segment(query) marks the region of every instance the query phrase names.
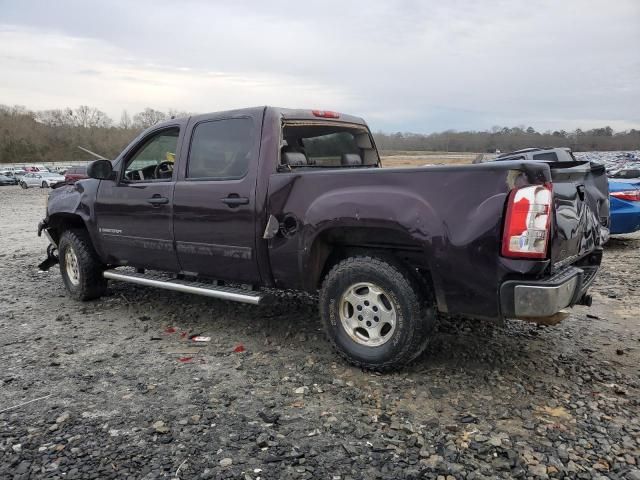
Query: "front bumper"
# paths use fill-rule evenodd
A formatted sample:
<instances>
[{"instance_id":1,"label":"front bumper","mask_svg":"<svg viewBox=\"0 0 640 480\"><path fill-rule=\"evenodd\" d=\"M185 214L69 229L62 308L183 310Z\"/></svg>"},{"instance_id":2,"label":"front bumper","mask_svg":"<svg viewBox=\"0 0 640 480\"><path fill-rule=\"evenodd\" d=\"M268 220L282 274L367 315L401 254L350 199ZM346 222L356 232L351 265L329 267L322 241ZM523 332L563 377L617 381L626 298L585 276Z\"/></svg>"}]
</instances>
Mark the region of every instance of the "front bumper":
<instances>
[{"instance_id":1,"label":"front bumper","mask_svg":"<svg viewBox=\"0 0 640 480\"><path fill-rule=\"evenodd\" d=\"M577 267L569 266L552 276L544 279L531 281L513 280L504 282L500 289L502 316L506 318L521 318L528 319L532 318L551 317L565 308L570 307L578 303L586 302L585 297L588 288L595 277L598 267L594 266Z\"/></svg>"}]
</instances>

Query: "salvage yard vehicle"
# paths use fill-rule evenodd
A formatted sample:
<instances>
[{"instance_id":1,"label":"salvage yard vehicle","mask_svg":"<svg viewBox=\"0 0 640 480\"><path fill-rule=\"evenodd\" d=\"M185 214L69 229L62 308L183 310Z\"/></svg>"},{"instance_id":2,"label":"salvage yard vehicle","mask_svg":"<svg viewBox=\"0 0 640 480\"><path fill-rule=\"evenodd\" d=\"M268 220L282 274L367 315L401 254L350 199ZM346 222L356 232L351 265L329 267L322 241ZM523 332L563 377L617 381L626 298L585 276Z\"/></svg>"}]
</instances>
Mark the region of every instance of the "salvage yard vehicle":
<instances>
[{"instance_id":1,"label":"salvage yard vehicle","mask_svg":"<svg viewBox=\"0 0 640 480\"><path fill-rule=\"evenodd\" d=\"M631 179L617 178L609 178L611 221L611 234L624 234L631 233L640 230L640 178Z\"/></svg>"},{"instance_id":2,"label":"salvage yard vehicle","mask_svg":"<svg viewBox=\"0 0 640 480\"><path fill-rule=\"evenodd\" d=\"M45 188L50 187L58 183L66 181L65 180L64 176L48 172L32 172L24 175L20 181L21 188L26 188L38 186L38 187Z\"/></svg>"},{"instance_id":3,"label":"salvage yard vehicle","mask_svg":"<svg viewBox=\"0 0 640 480\"><path fill-rule=\"evenodd\" d=\"M45 232L51 243L43 269L59 260L63 282L70 296L81 301L98 298L105 293L108 279L254 304L272 299L274 288L319 292L320 313L327 335L339 354L360 367L381 370L396 368L417 358L427 346L438 314L500 321L509 318L543 321L559 318L564 308L592 302L587 290L599 268L609 220L607 182L603 166L584 162L552 163L521 160L465 165L383 169L370 129L361 118L327 111L259 107L169 120L144 131L114 161L96 160L88 166L88 178L50 192L45 219L39 224L38 234Z\"/></svg>"},{"instance_id":4,"label":"salvage yard vehicle","mask_svg":"<svg viewBox=\"0 0 640 480\"><path fill-rule=\"evenodd\" d=\"M86 174L86 170L87 170L86 166L74 166L69 168L64 172L64 176L67 183L73 183L79 180L89 178Z\"/></svg>"},{"instance_id":5,"label":"salvage yard vehicle","mask_svg":"<svg viewBox=\"0 0 640 480\"><path fill-rule=\"evenodd\" d=\"M0 186L11 185L17 185L18 183L17 179L13 176L9 175L0 174Z\"/></svg>"}]
</instances>

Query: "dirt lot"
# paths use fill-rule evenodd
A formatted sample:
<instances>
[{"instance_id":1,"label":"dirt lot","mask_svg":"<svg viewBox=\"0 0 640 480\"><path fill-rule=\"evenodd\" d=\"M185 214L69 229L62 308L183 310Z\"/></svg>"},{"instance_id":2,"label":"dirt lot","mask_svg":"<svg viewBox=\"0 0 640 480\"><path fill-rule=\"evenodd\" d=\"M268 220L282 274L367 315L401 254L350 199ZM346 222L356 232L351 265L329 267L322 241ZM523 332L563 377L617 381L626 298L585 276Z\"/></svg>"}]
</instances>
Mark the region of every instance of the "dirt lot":
<instances>
[{"instance_id":1,"label":"dirt lot","mask_svg":"<svg viewBox=\"0 0 640 480\"><path fill-rule=\"evenodd\" d=\"M417 151L383 151L381 154L381 160L384 167L417 167L427 165L434 165L441 164L445 165L458 164L470 164L478 155L477 153L455 152L439 152Z\"/></svg>"},{"instance_id":2,"label":"dirt lot","mask_svg":"<svg viewBox=\"0 0 640 480\"><path fill-rule=\"evenodd\" d=\"M47 242L35 236L35 228L44 211L46 191L0 187L0 365L0 478L175 478L308 479L443 478L640 478L640 410L638 405L640 344L640 235L612 240L594 288L594 307L576 307L567 321L553 328L515 322L499 327L469 321L443 324L425 356L400 373L381 375L364 372L342 363L331 351L321 331L313 299L295 296L273 307L254 307L122 284L111 284L109 295L100 301L80 303L67 299L56 267L46 274L36 270ZM213 337L204 347L193 347L185 337L198 332Z\"/></svg>"}]
</instances>

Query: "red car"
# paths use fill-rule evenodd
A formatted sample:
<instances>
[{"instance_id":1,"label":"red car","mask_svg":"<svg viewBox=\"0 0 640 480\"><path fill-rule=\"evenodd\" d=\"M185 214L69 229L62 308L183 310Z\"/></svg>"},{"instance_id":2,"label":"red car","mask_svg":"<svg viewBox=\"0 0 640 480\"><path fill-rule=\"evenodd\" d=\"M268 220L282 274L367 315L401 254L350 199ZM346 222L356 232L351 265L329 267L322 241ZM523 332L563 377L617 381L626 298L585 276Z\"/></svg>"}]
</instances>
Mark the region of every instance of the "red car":
<instances>
[{"instance_id":1,"label":"red car","mask_svg":"<svg viewBox=\"0 0 640 480\"><path fill-rule=\"evenodd\" d=\"M88 178L86 173L87 167L85 166L78 166L76 167L72 167L67 170L64 175L66 183L74 183L79 180Z\"/></svg>"}]
</instances>

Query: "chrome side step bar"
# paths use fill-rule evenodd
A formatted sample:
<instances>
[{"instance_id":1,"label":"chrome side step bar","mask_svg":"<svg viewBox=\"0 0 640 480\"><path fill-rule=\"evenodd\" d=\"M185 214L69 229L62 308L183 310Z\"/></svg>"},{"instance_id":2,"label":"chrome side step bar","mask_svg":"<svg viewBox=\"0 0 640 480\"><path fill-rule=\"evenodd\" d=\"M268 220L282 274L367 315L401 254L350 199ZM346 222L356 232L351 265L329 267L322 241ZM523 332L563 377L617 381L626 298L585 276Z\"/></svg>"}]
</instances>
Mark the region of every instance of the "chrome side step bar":
<instances>
[{"instance_id":1,"label":"chrome side step bar","mask_svg":"<svg viewBox=\"0 0 640 480\"><path fill-rule=\"evenodd\" d=\"M221 299L234 301L256 305L260 303L263 298L260 294L237 288L215 286L197 282L177 279L163 280L151 278L148 275L136 273L122 273L111 270L108 270L103 273L105 279L122 281L140 285L181 292L196 294Z\"/></svg>"}]
</instances>

